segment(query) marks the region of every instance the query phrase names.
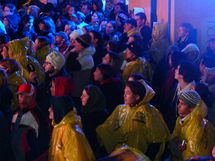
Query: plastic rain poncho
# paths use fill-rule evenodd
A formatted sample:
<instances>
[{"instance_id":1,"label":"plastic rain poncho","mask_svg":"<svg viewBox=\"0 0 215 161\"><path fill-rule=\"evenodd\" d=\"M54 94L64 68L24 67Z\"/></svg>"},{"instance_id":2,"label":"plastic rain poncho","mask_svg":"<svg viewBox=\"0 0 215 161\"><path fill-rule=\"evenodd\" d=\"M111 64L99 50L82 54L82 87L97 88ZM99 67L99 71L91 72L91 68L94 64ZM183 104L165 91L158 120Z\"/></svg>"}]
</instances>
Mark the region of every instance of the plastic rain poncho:
<instances>
[{"instance_id":1,"label":"plastic rain poncho","mask_svg":"<svg viewBox=\"0 0 215 161\"><path fill-rule=\"evenodd\" d=\"M154 95L154 91L145 83L146 90L146 94L143 100L139 103L133 107L126 105L121 105L117 106L113 112L105 122L97 128L98 137L101 143L106 149L109 153L116 148L121 145L126 144L139 150L143 153L146 153L148 146L152 143L161 143L160 150L156 155L155 160L159 160L162 153L165 147L165 143L169 138L169 131L160 113L156 108L149 104L149 100L150 101Z\"/></svg>"},{"instance_id":2,"label":"plastic rain poncho","mask_svg":"<svg viewBox=\"0 0 215 161\"><path fill-rule=\"evenodd\" d=\"M171 137L171 142L177 142L181 144L183 140L186 142L186 147L184 151L182 152L182 156L178 156L176 153L172 152L173 154L173 160L186 160L192 157L197 156L205 156L210 155L212 150L213 146L215 146L215 129L210 122L203 118L206 116L207 112L207 108L203 101L201 101L193 110L190 114L186 116L182 124L181 120L180 122L180 117L177 118L175 127L173 133Z\"/></svg>"}]
</instances>

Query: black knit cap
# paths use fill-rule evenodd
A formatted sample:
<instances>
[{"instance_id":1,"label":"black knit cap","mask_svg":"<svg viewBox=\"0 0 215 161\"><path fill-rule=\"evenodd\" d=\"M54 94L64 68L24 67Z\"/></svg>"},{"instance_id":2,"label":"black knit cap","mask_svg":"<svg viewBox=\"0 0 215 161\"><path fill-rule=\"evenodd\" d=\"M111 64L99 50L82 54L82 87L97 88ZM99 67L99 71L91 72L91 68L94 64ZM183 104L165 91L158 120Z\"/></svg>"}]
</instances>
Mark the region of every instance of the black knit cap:
<instances>
[{"instance_id":1,"label":"black knit cap","mask_svg":"<svg viewBox=\"0 0 215 161\"><path fill-rule=\"evenodd\" d=\"M126 20L125 23L130 24L135 27L137 27L137 23L135 19L131 18L130 18Z\"/></svg>"},{"instance_id":2,"label":"black knit cap","mask_svg":"<svg viewBox=\"0 0 215 161\"><path fill-rule=\"evenodd\" d=\"M85 48L89 47L91 44L91 40L92 42L91 37L89 34L85 34L83 35L82 35L76 38L76 42L77 41Z\"/></svg>"},{"instance_id":3,"label":"black knit cap","mask_svg":"<svg viewBox=\"0 0 215 161\"><path fill-rule=\"evenodd\" d=\"M137 57L142 55L142 50L143 52L142 46L140 45L141 44L136 41L134 41L130 43L127 45L127 48L137 56Z\"/></svg>"}]
</instances>

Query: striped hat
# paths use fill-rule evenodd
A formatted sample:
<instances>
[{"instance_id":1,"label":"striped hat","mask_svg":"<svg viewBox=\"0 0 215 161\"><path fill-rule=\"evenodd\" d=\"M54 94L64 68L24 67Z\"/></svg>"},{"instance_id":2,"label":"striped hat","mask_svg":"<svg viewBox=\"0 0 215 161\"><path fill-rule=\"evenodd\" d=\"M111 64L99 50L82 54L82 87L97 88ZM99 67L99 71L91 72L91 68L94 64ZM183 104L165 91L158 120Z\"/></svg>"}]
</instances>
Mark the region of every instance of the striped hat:
<instances>
[{"instance_id":1,"label":"striped hat","mask_svg":"<svg viewBox=\"0 0 215 161\"><path fill-rule=\"evenodd\" d=\"M179 95L179 99L183 100L188 106L193 107L194 107L200 102L201 98L200 96L196 91L192 90L186 90L182 91Z\"/></svg>"}]
</instances>

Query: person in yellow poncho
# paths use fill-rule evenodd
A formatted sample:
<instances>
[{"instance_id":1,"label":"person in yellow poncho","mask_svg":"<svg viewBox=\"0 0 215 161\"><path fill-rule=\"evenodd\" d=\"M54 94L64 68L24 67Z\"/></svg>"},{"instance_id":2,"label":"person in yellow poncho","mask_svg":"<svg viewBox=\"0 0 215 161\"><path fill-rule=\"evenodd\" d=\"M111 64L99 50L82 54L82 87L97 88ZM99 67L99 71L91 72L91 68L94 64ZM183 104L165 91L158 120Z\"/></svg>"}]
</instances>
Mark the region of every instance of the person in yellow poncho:
<instances>
[{"instance_id":1,"label":"person in yellow poncho","mask_svg":"<svg viewBox=\"0 0 215 161\"><path fill-rule=\"evenodd\" d=\"M124 68L123 69L122 76L125 82L127 81L128 77L132 74L143 74L145 78L149 81L151 81L152 75L152 71L150 66L147 60L143 57L141 57L142 55L142 50L143 50L141 46L137 41L133 41L127 45L127 48L125 52L125 58L127 62Z\"/></svg>"},{"instance_id":2,"label":"person in yellow poncho","mask_svg":"<svg viewBox=\"0 0 215 161\"><path fill-rule=\"evenodd\" d=\"M172 153L172 160L178 161L187 160L195 156L206 156L211 154L213 147L215 144L215 129L210 122L208 122L205 118L204 120L206 108L204 103L197 92L193 90L185 90L180 93L179 98L178 110L179 116L176 121L176 124L172 135L171 138L169 146Z\"/></svg>"},{"instance_id":3,"label":"person in yellow poncho","mask_svg":"<svg viewBox=\"0 0 215 161\"><path fill-rule=\"evenodd\" d=\"M143 153L147 155L151 160L159 160L162 154L165 147L165 143L169 137L169 131L160 113L156 108L149 104L149 102L155 94L151 87L147 85L144 81L128 81L125 88L124 93L124 100L125 104L117 106L113 112L105 122L97 128L98 139L105 148L109 153L119 146L126 144L139 150Z\"/></svg>"},{"instance_id":4,"label":"person in yellow poncho","mask_svg":"<svg viewBox=\"0 0 215 161\"><path fill-rule=\"evenodd\" d=\"M66 96L63 96L59 97L53 97L52 102L52 107L49 108L49 118L53 120L53 130L52 135L49 152L49 161L94 161L95 159L91 148L81 128L80 117L78 117L72 109L74 105L73 102L70 97Z\"/></svg>"},{"instance_id":5,"label":"person in yellow poncho","mask_svg":"<svg viewBox=\"0 0 215 161\"><path fill-rule=\"evenodd\" d=\"M18 103L18 98L16 93L19 86L24 83L28 83L27 82L23 76L21 75L20 71L19 66L15 59L6 58L4 59L0 62L0 68L1 68L5 69L8 75L8 84L12 92L13 96L12 102L11 103L12 111L15 111L17 107Z\"/></svg>"},{"instance_id":6,"label":"person in yellow poncho","mask_svg":"<svg viewBox=\"0 0 215 161\"><path fill-rule=\"evenodd\" d=\"M38 36L35 41L34 46L35 58L39 61L40 65L44 65L43 64L45 61L47 55L52 51L51 48L50 43L48 37L44 36Z\"/></svg>"},{"instance_id":7,"label":"person in yellow poncho","mask_svg":"<svg viewBox=\"0 0 215 161\"><path fill-rule=\"evenodd\" d=\"M22 39L17 39L9 42L8 45L8 50L9 58L15 59L18 63L20 67L21 74L28 82L37 83L39 84L44 81L45 77L45 75L42 67L37 60L33 57L29 55L27 55L29 52L29 42L30 40L26 37ZM35 80L32 80L31 75L32 73L36 73L37 76L38 74L38 78L35 82Z\"/></svg>"},{"instance_id":8,"label":"person in yellow poncho","mask_svg":"<svg viewBox=\"0 0 215 161\"><path fill-rule=\"evenodd\" d=\"M101 158L96 161L107 161L111 160L116 161L114 160L121 161L150 161L150 159L138 150L132 147L126 146L128 145L124 145L114 150L109 156L102 158Z\"/></svg>"}]
</instances>

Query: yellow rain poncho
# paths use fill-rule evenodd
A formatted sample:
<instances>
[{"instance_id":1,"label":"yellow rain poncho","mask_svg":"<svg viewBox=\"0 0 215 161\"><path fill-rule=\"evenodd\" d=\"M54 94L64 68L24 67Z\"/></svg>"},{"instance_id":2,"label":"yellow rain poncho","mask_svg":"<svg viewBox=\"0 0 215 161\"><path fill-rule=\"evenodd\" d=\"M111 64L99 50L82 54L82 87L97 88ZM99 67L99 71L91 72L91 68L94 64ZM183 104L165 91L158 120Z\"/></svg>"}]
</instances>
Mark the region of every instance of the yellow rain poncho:
<instances>
[{"instance_id":1,"label":"yellow rain poncho","mask_svg":"<svg viewBox=\"0 0 215 161\"><path fill-rule=\"evenodd\" d=\"M149 145L152 143L161 143L160 150L156 155L155 160L159 160L162 153L165 147L165 143L169 138L169 131L160 113L156 108L149 104L149 102L152 98L154 96L154 92L149 86L145 84L146 90L146 94L144 98L140 103L133 107L126 105L121 105L117 106L113 112L105 122L97 128L98 139L100 140L101 144L105 146L106 149L109 153L119 146L126 144L139 150L143 153L146 153Z\"/></svg>"},{"instance_id":2,"label":"yellow rain poncho","mask_svg":"<svg viewBox=\"0 0 215 161\"><path fill-rule=\"evenodd\" d=\"M51 145L49 151L49 161L94 161L95 159L93 153L89 144L80 126L80 121L77 116L73 111L71 111L63 118L59 124L54 125L53 131L52 134Z\"/></svg>"},{"instance_id":3,"label":"yellow rain poncho","mask_svg":"<svg viewBox=\"0 0 215 161\"><path fill-rule=\"evenodd\" d=\"M135 161L137 160L138 161L150 161L150 159L148 157L138 150L132 147L130 147L126 145L123 146L118 148L113 151L110 155L111 156L119 156L120 159L124 159L124 158L130 161L131 160L133 161L135 158Z\"/></svg>"},{"instance_id":4,"label":"yellow rain poncho","mask_svg":"<svg viewBox=\"0 0 215 161\"><path fill-rule=\"evenodd\" d=\"M173 152L173 160L186 160L192 157L197 156L206 156L211 155L212 149L214 145L215 147L215 129L210 122L203 118L206 116L207 112L207 108L203 101L201 101L193 110L190 114L186 116L184 121L182 124L179 117L177 118L175 128L171 137L171 142L177 142L181 144L183 140L186 142L186 149L182 152L182 156L175 155L177 154ZM183 158L178 158L181 157Z\"/></svg>"},{"instance_id":5,"label":"yellow rain poncho","mask_svg":"<svg viewBox=\"0 0 215 161\"><path fill-rule=\"evenodd\" d=\"M127 63L124 69L123 70L122 76L125 82L126 80L127 82L128 77L132 74L143 74L146 78L147 80L151 81L152 75L152 71L150 65L145 58L142 58L140 57L135 60Z\"/></svg>"},{"instance_id":6,"label":"yellow rain poncho","mask_svg":"<svg viewBox=\"0 0 215 161\"><path fill-rule=\"evenodd\" d=\"M44 61L45 61L46 57L51 51L50 45L47 45L39 49L35 52L35 56L37 60L38 60L41 65L43 65Z\"/></svg>"},{"instance_id":7,"label":"yellow rain poncho","mask_svg":"<svg viewBox=\"0 0 215 161\"><path fill-rule=\"evenodd\" d=\"M30 65L34 67L36 74L37 72L38 79L38 83L40 83L45 79L45 75L41 66L37 60L31 56L26 54L29 54L29 48L28 38L22 38L24 39L20 39L14 40L9 42L8 49L9 58L13 58L14 59L18 62L20 66L21 74L28 82L29 80L29 76L30 72L28 70L28 66Z\"/></svg>"}]
</instances>

